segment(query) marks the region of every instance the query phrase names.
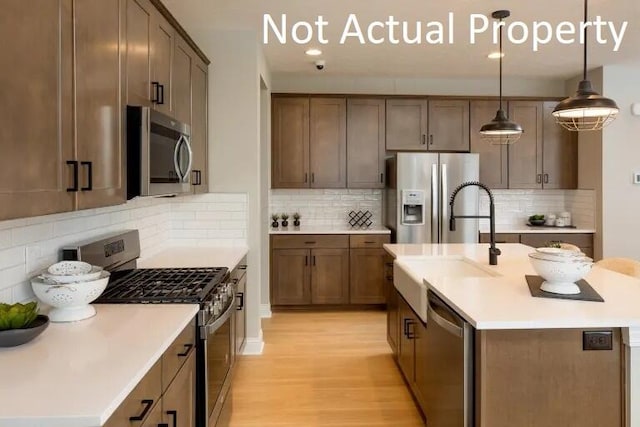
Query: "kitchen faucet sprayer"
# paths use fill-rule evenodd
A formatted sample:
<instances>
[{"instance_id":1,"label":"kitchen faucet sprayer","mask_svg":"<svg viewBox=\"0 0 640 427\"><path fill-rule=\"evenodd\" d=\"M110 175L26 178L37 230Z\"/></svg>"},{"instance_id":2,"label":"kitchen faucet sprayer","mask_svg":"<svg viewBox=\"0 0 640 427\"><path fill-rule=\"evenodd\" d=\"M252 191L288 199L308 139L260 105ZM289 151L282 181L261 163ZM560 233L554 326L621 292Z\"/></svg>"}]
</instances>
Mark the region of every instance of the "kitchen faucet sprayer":
<instances>
[{"instance_id":1,"label":"kitchen faucet sprayer","mask_svg":"<svg viewBox=\"0 0 640 427\"><path fill-rule=\"evenodd\" d=\"M449 227L451 232L456 230L456 219L490 219L490 230L491 242L489 250L489 265L498 265L497 257L502 253L496 246L495 237L495 207L493 194L487 186L477 181L473 181L469 182L466 182L458 186L453 192L449 202L451 214ZM461 190L470 186L476 186L484 190L488 194L490 203L490 212L489 216L470 216L466 215L456 216L454 213L454 208L455 198Z\"/></svg>"}]
</instances>

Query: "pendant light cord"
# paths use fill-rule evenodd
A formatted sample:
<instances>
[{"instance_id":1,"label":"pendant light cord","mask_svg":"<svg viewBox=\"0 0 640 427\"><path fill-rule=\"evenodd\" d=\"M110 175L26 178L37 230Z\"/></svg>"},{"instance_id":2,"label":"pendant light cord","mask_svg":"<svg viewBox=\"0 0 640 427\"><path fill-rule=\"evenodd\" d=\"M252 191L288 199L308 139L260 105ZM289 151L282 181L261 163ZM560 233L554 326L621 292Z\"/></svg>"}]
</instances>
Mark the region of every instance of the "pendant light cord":
<instances>
[{"instance_id":1,"label":"pendant light cord","mask_svg":"<svg viewBox=\"0 0 640 427\"><path fill-rule=\"evenodd\" d=\"M588 77L587 74L587 70L588 64L587 60L588 52L588 28L586 24L588 19L588 0L584 0L584 19L583 26L584 47L583 45L584 51L583 77L582 79L586 81Z\"/></svg>"},{"instance_id":2,"label":"pendant light cord","mask_svg":"<svg viewBox=\"0 0 640 427\"><path fill-rule=\"evenodd\" d=\"M500 106L499 107L501 111L503 108L503 102L502 104L503 98L503 58L504 54L503 49L503 26L504 25L500 25L500 45L499 76L499 102ZM500 23L502 24L503 20L500 18Z\"/></svg>"}]
</instances>

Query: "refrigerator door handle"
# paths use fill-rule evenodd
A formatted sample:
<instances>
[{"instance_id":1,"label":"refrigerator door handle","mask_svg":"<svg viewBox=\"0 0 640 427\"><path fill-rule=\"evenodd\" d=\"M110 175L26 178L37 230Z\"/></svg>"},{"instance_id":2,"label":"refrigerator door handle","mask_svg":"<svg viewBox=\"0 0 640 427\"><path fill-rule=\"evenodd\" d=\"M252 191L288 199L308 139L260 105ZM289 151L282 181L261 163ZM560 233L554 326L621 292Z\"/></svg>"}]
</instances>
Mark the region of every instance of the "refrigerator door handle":
<instances>
[{"instance_id":1,"label":"refrigerator door handle","mask_svg":"<svg viewBox=\"0 0 640 427\"><path fill-rule=\"evenodd\" d=\"M431 239L432 243L439 243L440 238L439 217L439 208L438 208L440 201L439 190L438 167L437 163L432 165L431 188Z\"/></svg>"},{"instance_id":2,"label":"refrigerator door handle","mask_svg":"<svg viewBox=\"0 0 640 427\"><path fill-rule=\"evenodd\" d=\"M449 206L447 198L449 193L448 182L448 171L447 164L442 163L441 168L441 184L442 188L441 201L441 207L442 215L440 219L440 243L448 243L448 237L449 235L447 227L448 222L449 218Z\"/></svg>"}]
</instances>

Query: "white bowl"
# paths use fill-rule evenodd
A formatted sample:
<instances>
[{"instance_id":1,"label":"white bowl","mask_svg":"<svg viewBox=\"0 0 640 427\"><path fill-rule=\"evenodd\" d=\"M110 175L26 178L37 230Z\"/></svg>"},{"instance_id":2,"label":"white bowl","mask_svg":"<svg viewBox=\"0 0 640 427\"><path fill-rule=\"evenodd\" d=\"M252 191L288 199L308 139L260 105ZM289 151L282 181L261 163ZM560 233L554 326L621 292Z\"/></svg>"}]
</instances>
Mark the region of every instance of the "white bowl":
<instances>
[{"instance_id":1,"label":"white bowl","mask_svg":"<svg viewBox=\"0 0 640 427\"><path fill-rule=\"evenodd\" d=\"M85 262L77 261L63 261L51 265L48 269L48 273L54 275L60 275L67 276L76 275L87 274L91 272L92 268L91 264Z\"/></svg>"},{"instance_id":2,"label":"white bowl","mask_svg":"<svg viewBox=\"0 0 640 427\"><path fill-rule=\"evenodd\" d=\"M45 281L54 282L51 284L62 284L81 283L93 281L99 279L102 273L103 269L97 266L93 266L90 272L85 274L71 275L59 275L47 273L43 273L41 276Z\"/></svg>"},{"instance_id":3,"label":"white bowl","mask_svg":"<svg viewBox=\"0 0 640 427\"><path fill-rule=\"evenodd\" d=\"M580 256L584 256L584 254L580 251L558 248L546 247L536 248L536 253L547 255L558 257L568 258Z\"/></svg>"},{"instance_id":4,"label":"white bowl","mask_svg":"<svg viewBox=\"0 0 640 427\"><path fill-rule=\"evenodd\" d=\"M580 290L576 283L587 275L593 266L593 262L590 258L582 257L571 260L563 261L546 259L542 258L536 253L531 253L529 257L531 263L536 272L545 280L541 287L543 291L559 294L579 294Z\"/></svg>"},{"instance_id":5,"label":"white bowl","mask_svg":"<svg viewBox=\"0 0 640 427\"><path fill-rule=\"evenodd\" d=\"M55 284L36 278L32 279L31 283L34 292L37 298L44 303L53 307L48 316L52 322L69 322L81 320L94 316L96 312L94 308L89 304L99 297L105 289L109 281L110 272L103 271L97 280L82 283L64 284Z\"/></svg>"}]
</instances>

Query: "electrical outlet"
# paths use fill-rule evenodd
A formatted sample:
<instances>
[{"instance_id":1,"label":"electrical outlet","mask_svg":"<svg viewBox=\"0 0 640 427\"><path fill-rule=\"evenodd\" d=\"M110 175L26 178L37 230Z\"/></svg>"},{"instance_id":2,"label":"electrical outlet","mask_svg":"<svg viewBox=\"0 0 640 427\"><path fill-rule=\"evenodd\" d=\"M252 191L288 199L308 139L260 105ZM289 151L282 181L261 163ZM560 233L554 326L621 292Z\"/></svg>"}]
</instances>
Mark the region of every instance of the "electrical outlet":
<instances>
[{"instance_id":1,"label":"electrical outlet","mask_svg":"<svg viewBox=\"0 0 640 427\"><path fill-rule=\"evenodd\" d=\"M613 331L583 331L583 351L612 350L613 348Z\"/></svg>"},{"instance_id":2,"label":"electrical outlet","mask_svg":"<svg viewBox=\"0 0 640 427\"><path fill-rule=\"evenodd\" d=\"M640 184L640 172L634 172L633 177L633 183L636 184Z\"/></svg>"}]
</instances>

